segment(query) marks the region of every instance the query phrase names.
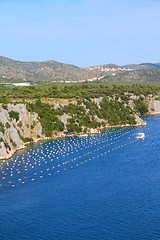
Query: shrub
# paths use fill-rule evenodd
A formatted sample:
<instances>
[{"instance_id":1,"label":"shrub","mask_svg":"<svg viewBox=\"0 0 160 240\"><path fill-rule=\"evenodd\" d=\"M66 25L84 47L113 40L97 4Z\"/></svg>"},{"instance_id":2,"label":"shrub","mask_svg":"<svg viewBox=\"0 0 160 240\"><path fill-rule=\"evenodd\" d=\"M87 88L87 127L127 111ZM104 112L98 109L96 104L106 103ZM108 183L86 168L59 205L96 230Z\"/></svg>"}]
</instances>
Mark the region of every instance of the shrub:
<instances>
[{"instance_id":1,"label":"shrub","mask_svg":"<svg viewBox=\"0 0 160 240\"><path fill-rule=\"evenodd\" d=\"M11 150L11 148L7 142L4 142L5 148Z\"/></svg>"},{"instance_id":2,"label":"shrub","mask_svg":"<svg viewBox=\"0 0 160 240\"><path fill-rule=\"evenodd\" d=\"M7 121L5 125L6 129L10 128L10 125Z\"/></svg>"},{"instance_id":3,"label":"shrub","mask_svg":"<svg viewBox=\"0 0 160 240\"><path fill-rule=\"evenodd\" d=\"M135 108L136 111L142 115L146 114L148 112L148 108L145 102L144 103L144 99L143 101L141 98L137 100L134 100Z\"/></svg>"},{"instance_id":4,"label":"shrub","mask_svg":"<svg viewBox=\"0 0 160 240\"><path fill-rule=\"evenodd\" d=\"M57 116L58 112L58 110L54 110L51 105L42 103L40 100L38 100L34 103L27 104L27 109L30 111L35 112L38 114L40 122L43 128L43 131L47 137L51 137L53 133L53 131L63 131L64 129L64 124L59 120ZM33 127L32 125L31 128Z\"/></svg>"},{"instance_id":5,"label":"shrub","mask_svg":"<svg viewBox=\"0 0 160 240\"><path fill-rule=\"evenodd\" d=\"M35 125L36 127L37 122L35 121L34 120L31 126L31 129L34 129Z\"/></svg>"},{"instance_id":6,"label":"shrub","mask_svg":"<svg viewBox=\"0 0 160 240\"><path fill-rule=\"evenodd\" d=\"M9 115L11 119L16 119L17 122L19 119L19 113L15 111L11 111L10 110Z\"/></svg>"},{"instance_id":7,"label":"shrub","mask_svg":"<svg viewBox=\"0 0 160 240\"><path fill-rule=\"evenodd\" d=\"M4 124L1 122L0 123L0 133L1 131L4 135L5 129Z\"/></svg>"},{"instance_id":8,"label":"shrub","mask_svg":"<svg viewBox=\"0 0 160 240\"><path fill-rule=\"evenodd\" d=\"M22 139L25 143L28 142L33 142L33 138L25 137L27 138L22 138Z\"/></svg>"},{"instance_id":9,"label":"shrub","mask_svg":"<svg viewBox=\"0 0 160 240\"><path fill-rule=\"evenodd\" d=\"M3 109L8 110L8 105L6 104L4 104L2 105Z\"/></svg>"},{"instance_id":10,"label":"shrub","mask_svg":"<svg viewBox=\"0 0 160 240\"><path fill-rule=\"evenodd\" d=\"M19 125L17 126L21 128L22 126L22 121L19 121L17 125Z\"/></svg>"},{"instance_id":11,"label":"shrub","mask_svg":"<svg viewBox=\"0 0 160 240\"><path fill-rule=\"evenodd\" d=\"M13 141L10 137L10 142L12 143L13 147L16 147L17 146L15 142L13 142Z\"/></svg>"},{"instance_id":12,"label":"shrub","mask_svg":"<svg viewBox=\"0 0 160 240\"><path fill-rule=\"evenodd\" d=\"M0 96L0 103L4 103L5 104L9 103L9 101L7 97L5 96Z\"/></svg>"}]
</instances>

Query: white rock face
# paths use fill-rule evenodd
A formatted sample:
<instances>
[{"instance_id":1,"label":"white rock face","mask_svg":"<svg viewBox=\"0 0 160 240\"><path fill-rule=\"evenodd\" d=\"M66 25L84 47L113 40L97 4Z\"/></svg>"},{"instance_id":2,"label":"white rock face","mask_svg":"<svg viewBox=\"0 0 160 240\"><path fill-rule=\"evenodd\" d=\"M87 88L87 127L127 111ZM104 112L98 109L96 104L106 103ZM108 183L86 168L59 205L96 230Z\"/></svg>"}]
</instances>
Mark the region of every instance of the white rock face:
<instances>
[{"instance_id":1,"label":"white rock face","mask_svg":"<svg viewBox=\"0 0 160 240\"><path fill-rule=\"evenodd\" d=\"M135 113L135 117L136 125L141 126L146 125L146 122L136 114Z\"/></svg>"},{"instance_id":2,"label":"white rock face","mask_svg":"<svg viewBox=\"0 0 160 240\"><path fill-rule=\"evenodd\" d=\"M6 107L4 109L2 104L1 106L0 104L0 159L5 159L11 157L13 154L17 149L21 149L25 147L24 139L28 138L32 138L35 142L38 138L42 138L44 137L42 133L42 127L38 119L38 115L35 113L31 113L27 110L25 105L23 104L9 104L4 106ZM18 115L18 120L15 119L10 117L10 113L11 111L16 112Z\"/></svg>"},{"instance_id":3,"label":"white rock face","mask_svg":"<svg viewBox=\"0 0 160 240\"><path fill-rule=\"evenodd\" d=\"M158 100L153 99L155 98L150 98L148 105L149 107L149 113L152 114L160 114L160 101Z\"/></svg>"},{"instance_id":4,"label":"white rock face","mask_svg":"<svg viewBox=\"0 0 160 240\"><path fill-rule=\"evenodd\" d=\"M67 114L65 112L64 114L60 116L61 123L62 122L63 122L66 129L66 127L68 119L72 118Z\"/></svg>"},{"instance_id":5,"label":"white rock face","mask_svg":"<svg viewBox=\"0 0 160 240\"><path fill-rule=\"evenodd\" d=\"M160 101L158 100L154 100L153 106L154 108L154 112L156 113L160 113Z\"/></svg>"},{"instance_id":6,"label":"white rock face","mask_svg":"<svg viewBox=\"0 0 160 240\"><path fill-rule=\"evenodd\" d=\"M91 100L96 104L97 104L98 108L101 109L100 103L103 101L103 97L98 97L100 98L95 98Z\"/></svg>"},{"instance_id":7,"label":"white rock face","mask_svg":"<svg viewBox=\"0 0 160 240\"><path fill-rule=\"evenodd\" d=\"M140 97L133 94L131 94L130 97L130 99L134 100L138 100L139 98Z\"/></svg>"},{"instance_id":8,"label":"white rock face","mask_svg":"<svg viewBox=\"0 0 160 240\"><path fill-rule=\"evenodd\" d=\"M98 129L90 128L92 129L89 129L88 133L92 134L96 134L100 132Z\"/></svg>"},{"instance_id":9,"label":"white rock face","mask_svg":"<svg viewBox=\"0 0 160 240\"><path fill-rule=\"evenodd\" d=\"M108 122L103 119L100 119L96 114L94 117L94 120L100 123L106 123Z\"/></svg>"}]
</instances>

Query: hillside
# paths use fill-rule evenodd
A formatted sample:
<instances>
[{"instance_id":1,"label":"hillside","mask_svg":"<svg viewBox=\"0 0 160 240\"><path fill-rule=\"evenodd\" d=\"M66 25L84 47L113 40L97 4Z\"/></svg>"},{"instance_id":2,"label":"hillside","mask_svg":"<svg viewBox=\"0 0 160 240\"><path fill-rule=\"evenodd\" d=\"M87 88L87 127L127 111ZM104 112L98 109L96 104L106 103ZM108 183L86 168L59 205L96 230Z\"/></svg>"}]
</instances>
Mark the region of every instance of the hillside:
<instances>
[{"instance_id":1,"label":"hillside","mask_svg":"<svg viewBox=\"0 0 160 240\"><path fill-rule=\"evenodd\" d=\"M160 69L160 63L143 63L139 64L130 64L123 66L126 68L137 70L140 69Z\"/></svg>"},{"instance_id":2,"label":"hillside","mask_svg":"<svg viewBox=\"0 0 160 240\"><path fill-rule=\"evenodd\" d=\"M126 71L120 72L112 76L106 76L103 78L103 82L114 83L137 83L142 84L140 83L149 84L160 84L160 68L156 69L157 68L146 68L142 69L137 69L129 71Z\"/></svg>"},{"instance_id":3,"label":"hillside","mask_svg":"<svg viewBox=\"0 0 160 240\"><path fill-rule=\"evenodd\" d=\"M15 61L11 59L3 57L0 57L0 78L4 78L9 79L9 78L16 79L31 81L35 82L40 81L50 81L48 82L57 81L57 82L64 81L78 81L82 79L87 79L92 77L95 76L95 72L91 72L86 69L80 68L76 66L68 64L66 64L51 60L52 61L36 62L25 62ZM96 75L100 77L100 74Z\"/></svg>"},{"instance_id":4,"label":"hillside","mask_svg":"<svg viewBox=\"0 0 160 240\"><path fill-rule=\"evenodd\" d=\"M16 92L20 91L19 88L15 88L15 92L11 89L10 90L8 99L1 97L0 110L0 159L6 159L12 156L16 150L23 148L30 142L52 138L63 137L68 136L68 133L77 135L86 133L91 134L99 133L99 131L112 127L137 126L141 126L146 124L141 116L145 114L156 114L160 113L160 87L154 86L133 85L125 86L109 86L100 84L84 85L75 84L70 86L63 86L52 88L48 86L44 88L36 87L29 87L21 92L21 96L15 98L15 93ZM27 98L29 92L30 97Z\"/></svg>"},{"instance_id":5,"label":"hillside","mask_svg":"<svg viewBox=\"0 0 160 240\"><path fill-rule=\"evenodd\" d=\"M155 83L160 84L160 63L153 63L131 64L123 66L119 66L114 64L107 64L89 67L85 68L81 68L74 65L61 63L53 60L49 61L39 62L27 62L15 61L11 59L3 57L0 57L0 81L4 83L10 81L14 82L18 80L22 82L26 81L37 82L35 83L43 82L47 83L64 82L82 82L96 82L121 83Z\"/></svg>"}]
</instances>

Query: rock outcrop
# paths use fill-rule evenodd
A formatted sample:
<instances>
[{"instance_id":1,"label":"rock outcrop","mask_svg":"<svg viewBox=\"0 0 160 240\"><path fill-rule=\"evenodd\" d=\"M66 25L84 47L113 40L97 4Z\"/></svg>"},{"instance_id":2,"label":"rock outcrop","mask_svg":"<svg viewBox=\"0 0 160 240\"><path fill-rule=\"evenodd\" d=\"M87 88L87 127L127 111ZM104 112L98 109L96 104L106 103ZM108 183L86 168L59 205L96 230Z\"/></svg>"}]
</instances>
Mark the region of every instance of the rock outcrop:
<instances>
[{"instance_id":1,"label":"rock outcrop","mask_svg":"<svg viewBox=\"0 0 160 240\"><path fill-rule=\"evenodd\" d=\"M135 113L135 118L136 124L137 126L141 126L146 125L146 122L136 114Z\"/></svg>"},{"instance_id":2,"label":"rock outcrop","mask_svg":"<svg viewBox=\"0 0 160 240\"><path fill-rule=\"evenodd\" d=\"M43 139L47 139L45 132L42 126L41 120L37 113L28 110L25 104L18 104L0 104L0 159L8 159L19 149L25 148L27 144L34 141L35 142ZM89 107L86 107L86 99L78 105L78 101L74 99L75 100L70 101L66 99L56 100L56 102L50 99L51 102L46 104L51 104L54 110L61 109L62 113L61 115L57 116L59 120L63 125L66 131L69 122L73 122L75 117L74 112L72 116L69 112L66 112L66 108L71 104L73 106L77 106L81 107L80 110L81 112L84 107L84 118L87 114L89 120L94 119L94 121L98 123L97 127L91 127L82 126L82 133L87 132L85 133L92 134L99 133L100 129L112 127L109 123L107 119L100 118L96 115L92 116ZM134 100L138 100L140 97L132 95L128 103L126 102L124 107L129 107L132 112L132 116L135 120L135 126L141 126L147 124L137 113L135 109L135 105ZM148 114L160 114L160 102L157 97L149 96L143 99L148 107ZM101 104L103 100L103 96L98 98L92 99L92 104L98 107L96 108L101 110ZM65 133L61 130L62 131L53 131L52 137L64 137ZM129 126L129 123L125 123L127 124L117 125L118 127L125 126ZM62 106L65 109L64 114ZM121 102L121 99L117 100ZM74 135L76 132L74 130ZM116 127L116 125L113 126Z\"/></svg>"},{"instance_id":3,"label":"rock outcrop","mask_svg":"<svg viewBox=\"0 0 160 240\"><path fill-rule=\"evenodd\" d=\"M31 113L27 110L25 105L23 104L17 104L15 105L11 104L7 104L9 105L1 105L0 108L0 159L5 159L11 157L16 150L20 149L25 148L27 142L36 141L40 139L45 137L43 133L42 132L42 127L39 121L38 116L36 113Z\"/></svg>"},{"instance_id":4,"label":"rock outcrop","mask_svg":"<svg viewBox=\"0 0 160 240\"><path fill-rule=\"evenodd\" d=\"M155 97L150 97L148 100L148 110L149 114L160 114L160 101L155 99Z\"/></svg>"}]
</instances>

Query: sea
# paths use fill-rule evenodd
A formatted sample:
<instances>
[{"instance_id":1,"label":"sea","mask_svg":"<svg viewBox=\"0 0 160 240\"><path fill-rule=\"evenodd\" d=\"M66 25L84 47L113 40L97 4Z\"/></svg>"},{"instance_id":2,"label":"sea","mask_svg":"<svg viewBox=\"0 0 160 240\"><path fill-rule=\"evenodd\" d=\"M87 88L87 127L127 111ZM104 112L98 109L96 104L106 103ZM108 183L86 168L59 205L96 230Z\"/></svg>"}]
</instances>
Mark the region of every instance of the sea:
<instances>
[{"instance_id":1,"label":"sea","mask_svg":"<svg viewBox=\"0 0 160 240\"><path fill-rule=\"evenodd\" d=\"M104 131L97 135L70 137L62 139L51 140L30 145L25 149L17 152L12 158L7 161L0 161L0 240L148 240L156 240L160 239L160 116L147 116L145 119L148 125L140 127L115 128ZM139 141L136 137L139 132L145 132L145 138Z\"/></svg>"}]
</instances>

